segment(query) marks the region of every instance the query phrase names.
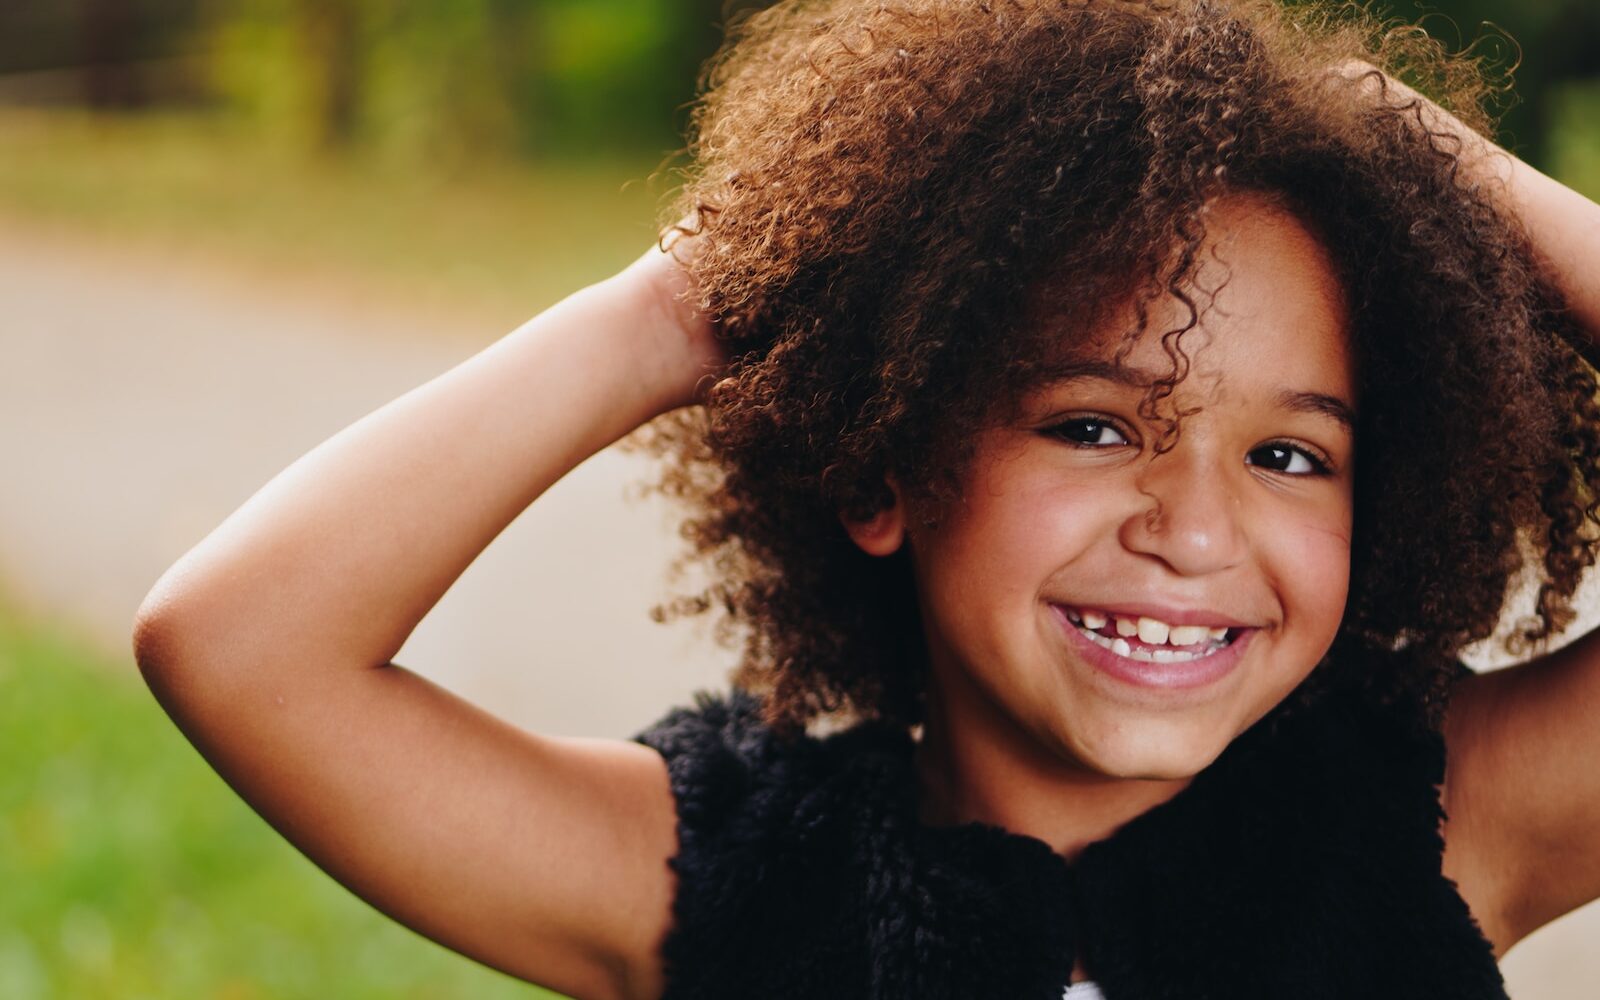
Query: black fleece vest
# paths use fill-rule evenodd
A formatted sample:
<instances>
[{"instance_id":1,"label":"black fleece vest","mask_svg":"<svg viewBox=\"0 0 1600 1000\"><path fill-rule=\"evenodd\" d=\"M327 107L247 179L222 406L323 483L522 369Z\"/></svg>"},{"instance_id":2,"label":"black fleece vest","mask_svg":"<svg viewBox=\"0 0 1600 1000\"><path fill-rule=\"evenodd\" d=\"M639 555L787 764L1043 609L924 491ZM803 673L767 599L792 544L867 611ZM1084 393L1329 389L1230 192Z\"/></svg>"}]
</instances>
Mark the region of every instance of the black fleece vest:
<instances>
[{"instance_id":1,"label":"black fleece vest","mask_svg":"<svg viewBox=\"0 0 1600 1000\"><path fill-rule=\"evenodd\" d=\"M1443 740L1421 734L1400 714L1339 694L1280 719L1277 709L1237 739L1183 791L1089 846L1071 864L1039 839L992 825L926 826L919 822L910 734L877 722L826 735L782 742L758 722L756 697L734 687L726 695L697 690L692 707L677 708L633 738L664 755L679 813L674 924L662 944L667 1000L826 998L873 1000L1061 1000L1077 950L1108 1000L1383 1000L1507 998L1491 948L1441 864Z\"/></svg>"}]
</instances>

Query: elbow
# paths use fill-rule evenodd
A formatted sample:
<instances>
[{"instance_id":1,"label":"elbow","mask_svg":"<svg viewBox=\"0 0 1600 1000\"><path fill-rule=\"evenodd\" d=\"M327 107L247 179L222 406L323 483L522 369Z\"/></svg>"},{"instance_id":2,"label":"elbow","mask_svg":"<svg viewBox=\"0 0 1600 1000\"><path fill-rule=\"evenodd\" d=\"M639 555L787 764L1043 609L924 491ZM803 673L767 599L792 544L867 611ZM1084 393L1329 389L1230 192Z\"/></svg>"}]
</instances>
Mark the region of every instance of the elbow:
<instances>
[{"instance_id":1,"label":"elbow","mask_svg":"<svg viewBox=\"0 0 1600 1000\"><path fill-rule=\"evenodd\" d=\"M164 602L153 602L148 598L135 615L131 637L134 659L142 679L154 697L176 722L181 714L179 707L182 701L193 698L202 688L201 683L208 671L195 671L197 638L192 628Z\"/></svg>"},{"instance_id":2,"label":"elbow","mask_svg":"<svg viewBox=\"0 0 1600 1000\"><path fill-rule=\"evenodd\" d=\"M141 677L152 695L168 712L168 694L172 687L173 677L170 668L174 660L173 650L173 635L167 618L149 613L142 607L135 617L132 634L132 643L134 659Z\"/></svg>"},{"instance_id":3,"label":"elbow","mask_svg":"<svg viewBox=\"0 0 1600 1000\"><path fill-rule=\"evenodd\" d=\"M148 684L156 672L171 664L177 657L179 631L176 623L177 617L170 597L159 585L147 595L135 615L131 637L134 660Z\"/></svg>"},{"instance_id":4,"label":"elbow","mask_svg":"<svg viewBox=\"0 0 1600 1000\"><path fill-rule=\"evenodd\" d=\"M170 658L168 650L171 644L164 620L154 615L146 615L142 608L134 621L132 636L132 649L135 662L148 684L154 670Z\"/></svg>"}]
</instances>

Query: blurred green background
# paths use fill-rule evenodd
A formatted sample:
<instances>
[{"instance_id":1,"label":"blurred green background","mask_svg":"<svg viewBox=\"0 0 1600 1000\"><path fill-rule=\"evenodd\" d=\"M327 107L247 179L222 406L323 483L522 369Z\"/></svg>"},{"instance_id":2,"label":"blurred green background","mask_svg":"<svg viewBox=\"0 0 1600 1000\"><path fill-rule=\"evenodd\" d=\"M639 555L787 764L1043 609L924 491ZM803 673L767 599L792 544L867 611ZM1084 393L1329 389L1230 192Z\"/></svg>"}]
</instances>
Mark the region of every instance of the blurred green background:
<instances>
[{"instance_id":1,"label":"blurred green background","mask_svg":"<svg viewBox=\"0 0 1600 1000\"><path fill-rule=\"evenodd\" d=\"M39 0L0 5L0 233L55 233L130 255L182 251L253 274L322 276L360 295L513 323L633 259L653 237L657 205L672 189L689 99L726 18L755 4L698 0ZM0 615L0 998L511 997L544 994L454 955L377 914L312 866L233 795L162 715L121 654L87 640L71 617L25 613L27 582L14 579ZM1520 59L1500 141L1590 197L1600 197L1600 5L1591 0L1462 0L1384 6L1458 48L1475 45L1505 66Z\"/></svg>"},{"instance_id":2,"label":"blurred green background","mask_svg":"<svg viewBox=\"0 0 1600 1000\"><path fill-rule=\"evenodd\" d=\"M0 611L0 865L0 997L129 1000L300 998L523 998L553 995L464 959L367 908L283 841L185 744L147 692L62 625L23 621L7 607Z\"/></svg>"},{"instance_id":3,"label":"blurred green background","mask_svg":"<svg viewBox=\"0 0 1600 1000\"><path fill-rule=\"evenodd\" d=\"M429 295L521 310L538 307L631 257L651 235L656 205L673 187L698 69L717 45L723 21L762 3L700 0L43 0L0 6L0 214L63 222L105 233L235 253L258 262L334 267ZM1515 92L1500 101L1503 144L1583 190L1597 191L1600 102L1600 4L1585 0L1452 0L1381 5L1392 17L1416 20L1454 49L1471 46L1504 67L1517 62Z\"/></svg>"}]
</instances>

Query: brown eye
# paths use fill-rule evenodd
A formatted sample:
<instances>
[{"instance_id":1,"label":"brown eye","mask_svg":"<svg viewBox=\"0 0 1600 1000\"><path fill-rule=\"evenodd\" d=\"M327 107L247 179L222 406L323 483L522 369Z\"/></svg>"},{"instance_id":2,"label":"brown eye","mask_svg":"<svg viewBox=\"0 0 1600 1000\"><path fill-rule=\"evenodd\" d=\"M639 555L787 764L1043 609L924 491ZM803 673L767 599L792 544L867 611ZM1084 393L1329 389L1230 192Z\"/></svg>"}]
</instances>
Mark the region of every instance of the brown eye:
<instances>
[{"instance_id":1,"label":"brown eye","mask_svg":"<svg viewBox=\"0 0 1600 1000\"><path fill-rule=\"evenodd\" d=\"M1260 460L1251 460L1251 464L1292 475L1327 475L1330 468L1317 456L1305 449L1282 442L1274 442L1254 449L1247 457L1262 456Z\"/></svg>"},{"instance_id":2,"label":"brown eye","mask_svg":"<svg viewBox=\"0 0 1600 1000\"><path fill-rule=\"evenodd\" d=\"M1090 417L1069 419L1048 429L1048 433L1080 446L1092 448L1106 447L1130 443L1110 422Z\"/></svg>"}]
</instances>

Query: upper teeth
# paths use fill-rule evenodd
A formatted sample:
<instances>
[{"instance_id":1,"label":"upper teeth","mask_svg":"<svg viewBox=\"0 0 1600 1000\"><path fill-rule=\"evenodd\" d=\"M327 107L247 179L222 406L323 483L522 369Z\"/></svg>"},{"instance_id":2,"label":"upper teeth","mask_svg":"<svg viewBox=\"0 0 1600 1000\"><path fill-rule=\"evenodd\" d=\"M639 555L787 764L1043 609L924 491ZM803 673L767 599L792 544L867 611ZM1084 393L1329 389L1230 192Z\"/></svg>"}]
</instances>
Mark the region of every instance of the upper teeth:
<instances>
[{"instance_id":1,"label":"upper teeth","mask_svg":"<svg viewBox=\"0 0 1600 1000\"><path fill-rule=\"evenodd\" d=\"M1068 609L1069 617L1090 629L1100 629L1110 621L1114 621L1117 635L1127 637L1136 636L1144 643L1154 645L1188 646L1207 641L1219 641L1226 637L1227 627L1211 627L1200 625L1172 626L1165 622L1145 616L1133 618L1111 616L1107 613L1086 609L1080 610Z\"/></svg>"}]
</instances>

